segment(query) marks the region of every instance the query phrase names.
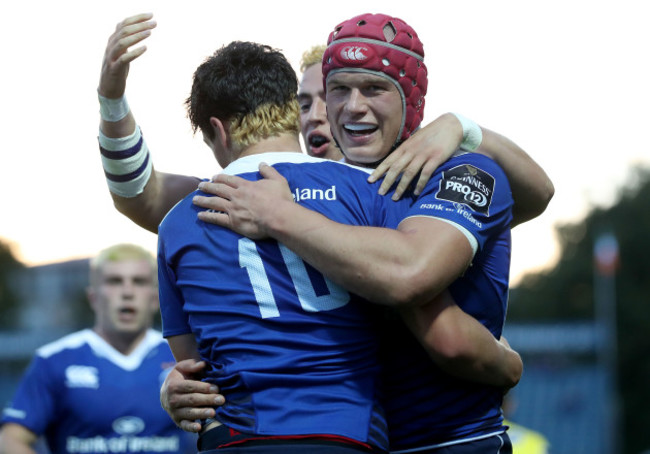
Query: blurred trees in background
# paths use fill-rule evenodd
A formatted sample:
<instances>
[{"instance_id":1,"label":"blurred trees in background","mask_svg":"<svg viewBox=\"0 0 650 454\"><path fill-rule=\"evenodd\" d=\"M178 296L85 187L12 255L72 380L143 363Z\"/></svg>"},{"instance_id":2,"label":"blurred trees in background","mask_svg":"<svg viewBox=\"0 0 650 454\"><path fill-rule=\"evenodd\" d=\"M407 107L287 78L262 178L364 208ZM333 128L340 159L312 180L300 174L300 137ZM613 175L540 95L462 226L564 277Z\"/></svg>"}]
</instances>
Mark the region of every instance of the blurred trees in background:
<instances>
[{"instance_id":1,"label":"blurred trees in background","mask_svg":"<svg viewBox=\"0 0 650 454\"><path fill-rule=\"evenodd\" d=\"M0 329L9 329L14 325L19 315L19 299L12 288L10 283L15 273L24 267L15 257L12 251L11 244L1 239L0 240Z\"/></svg>"},{"instance_id":2,"label":"blurred trees in background","mask_svg":"<svg viewBox=\"0 0 650 454\"><path fill-rule=\"evenodd\" d=\"M582 222L557 226L557 239L560 245L560 260L551 270L525 276L519 285L511 291L508 322L550 322L584 320L594 320L596 314L594 293L595 281L593 246L600 233L609 232L615 234L619 248L619 265L615 278L616 287L617 361L619 393L623 401L622 426L626 452L637 453L648 448L648 422L650 418L650 282L650 169L636 169L628 178L627 186L621 190L615 203L609 208L593 208ZM526 248L525 244L514 246Z\"/></svg>"}]
</instances>

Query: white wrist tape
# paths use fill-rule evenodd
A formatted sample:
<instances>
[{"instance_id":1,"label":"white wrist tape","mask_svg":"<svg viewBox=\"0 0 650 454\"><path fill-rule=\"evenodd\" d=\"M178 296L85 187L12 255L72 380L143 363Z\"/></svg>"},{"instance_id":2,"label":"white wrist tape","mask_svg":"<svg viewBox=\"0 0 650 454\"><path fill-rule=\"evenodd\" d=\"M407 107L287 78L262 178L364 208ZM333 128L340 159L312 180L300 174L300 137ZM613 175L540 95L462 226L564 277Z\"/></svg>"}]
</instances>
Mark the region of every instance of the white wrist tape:
<instances>
[{"instance_id":1,"label":"white wrist tape","mask_svg":"<svg viewBox=\"0 0 650 454\"><path fill-rule=\"evenodd\" d=\"M104 171L110 191L119 196L127 198L135 197L143 191L151 175L152 169L152 161L145 141L142 136L140 128L136 125L136 129L132 135L120 138L110 138L104 135L100 129L98 138Z\"/></svg>"},{"instance_id":2,"label":"white wrist tape","mask_svg":"<svg viewBox=\"0 0 650 454\"><path fill-rule=\"evenodd\" d=\"M98 93L98 97L100 106L100 115L103 120L110 122L116 122L126 117L130 109L127 101L124 95L117 99L106 98Z\"/></svg>"},{"instance_id":3,"label":"white wrist tape","mask_svg":"<svg viewBox=\"0 0 650 454\"><path fill-rule=\"evenodd\" d=\"M463 140L461 143L460 148L464 150L473 152L481 145L482 139L482 131L479 125L473 121L457 113L453 113L462 125L463 133Z\"/></svg>"}]
</instances>

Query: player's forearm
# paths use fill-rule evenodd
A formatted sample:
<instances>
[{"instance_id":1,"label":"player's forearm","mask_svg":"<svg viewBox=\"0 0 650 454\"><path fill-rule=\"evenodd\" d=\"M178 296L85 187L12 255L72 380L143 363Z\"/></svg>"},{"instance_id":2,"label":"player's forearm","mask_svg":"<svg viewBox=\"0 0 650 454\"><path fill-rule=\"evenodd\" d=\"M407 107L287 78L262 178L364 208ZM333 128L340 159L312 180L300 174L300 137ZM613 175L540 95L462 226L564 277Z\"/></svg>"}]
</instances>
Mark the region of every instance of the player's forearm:
<instances>
[{"instance_id":1,"label":"player's forearm","mask_svg":"<svg viewBox=\"0 0 650 454\"><path fill-rule=\"evenodd\" d=\"M152 158L147 144L137 127L133 113L129 110L128 114L119 121L100 120L100 145L102 152L102 160L106 174L110 193L116 209L138 225L156 234L158 226L168 211L181 199L197 188L199 178L158 172L153 167Z\"/></svg>"},{"instance_id":2,"label":"player's forearm","mask_svg":"<svg viewBox=\"0 0 650 454\"><path fill-rule=\"evenodd\" d=\"M168 338L168 343L174 357L177 362L188 360L202 361L198 352L198 345L193 333L180 335L174 336Z\"/></svg>"},{"instance_id":3,"label":"player's forearm","mask_svg":"<svg viewBox=\"0 0 650 454\"><path fill-rule=\"evenodd\" d=\"M552 182L545 171L522 149L508 138L482 127L483 139L480 146L476 151L488 156L497 162L504 170L509 180L515 204L513 208L513 225L519 224L538 216L545 210L554 194L554 187Z\"/></svg>"},{"instance_id":4,"label":"player's forearm","mask_svg":"<svg viewBox=\"0 0 650 454\"><path fill-rule=\"evenodd\" d=\"M447 280L437 279L434 270L444 266L431 263L429 259L437 254L424 254L420 242L413 241L413 232L404 232L385 228L353 226L337 223L314 211L309 210L293 202L284 202L273 209L267 222L267 232L274 238L284 244L330 279L350 291L378 304L393 305L403 305L418 304L429 299L448 285Z\"/></svg>"},{"instance_id":5,"label":"player's forearm","mask_svg":"<svg viewBox=\"0 0 650 454\"><path fill-rule=\"evenodd\" d=\"M136 122L133 114L130 110L125 117L118 121L108 121L100 117L100 129L103 134L111 138L117 138L126 137L134 133L136 126Z\"/></svg>"},{"instance_id":6,"label":"player's forearm","mask_svg":"<svg viewBox=\"0 0 650 454\"><path fill-rule=\"evenodd\" d=\"M437 299L427 304L402 311L403 318L415 336L428 352L435 363L443 370L451 375L470 381L503 388L509 388L518 384L524 366L518 354L495 339L488 329L453 303L446 291Z\"/></svg>"},{"instance_id":7,"label":"player's forearm","mask_svg":"<svg viewBox=\"0 0 650 454\"><path fill-rule=\"evenodd\" d=\"M13 440L8 440L4 437L0 437L0 454L37 454L36 450L30 446L22 443L16 442Z\"/></svg>"},{"instance_id":8,"label":"player's forearm","mask_svg":"<svg viewBox=\"0 0 650 454\"><path fill-rule=\"evenodd\" d=\"M153 169L150 178L142 192L134 197L123 197L111 192L112 199L117 210L138 225L152 232L157 234L159 224L174 205L197 188L199 182L198 178L182 175L159 172Z\"/></svg>"},{"instance_id":9,"label":"player's forearm","mask_svg":"<svg viewBox=\"0 0 650 454\"><path fill-rule=\"evenodd\" d=\"M0 454L36 454L36 450L32 447L36 441L36 435L22 426L14 423L6 423L0 430Z\"/></svg>"}]
</instances>

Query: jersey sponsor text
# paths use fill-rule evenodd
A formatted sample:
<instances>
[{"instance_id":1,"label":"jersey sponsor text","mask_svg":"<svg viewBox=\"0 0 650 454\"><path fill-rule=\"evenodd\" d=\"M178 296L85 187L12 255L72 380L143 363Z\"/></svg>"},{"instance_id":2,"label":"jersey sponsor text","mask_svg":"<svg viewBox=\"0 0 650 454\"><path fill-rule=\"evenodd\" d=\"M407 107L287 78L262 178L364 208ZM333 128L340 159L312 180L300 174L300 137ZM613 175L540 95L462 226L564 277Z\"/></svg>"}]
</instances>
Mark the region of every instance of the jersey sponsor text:
<instances>
[{"instance_id":1,"label":"jersey sponsor text","mask_svg":"<svg viewBox=\"0 0 650 454\"><path fill-rule=\"evenodd\" d=\"M336 190L336 186L334 185L327 189L309 188L295 188L293 193L294 201L298 202L302 200L323 200L332 201L337 200Z\"/></svg>"},{"instance_id":2,"label":"jersey sponsor text","mask_svg":"<svg viewBox=\"0 0 650 454\"><path fill-rule=\"evenodd\" d=\"M81 438L72 436L67 438L66 448L69 453L130 453L153 452L174 452L179 450L180 444L178 436L174 436L162 437L158 436L138 437L133 436L107 437L97 436L89 438Z\"/></svg>"}]
</instances>

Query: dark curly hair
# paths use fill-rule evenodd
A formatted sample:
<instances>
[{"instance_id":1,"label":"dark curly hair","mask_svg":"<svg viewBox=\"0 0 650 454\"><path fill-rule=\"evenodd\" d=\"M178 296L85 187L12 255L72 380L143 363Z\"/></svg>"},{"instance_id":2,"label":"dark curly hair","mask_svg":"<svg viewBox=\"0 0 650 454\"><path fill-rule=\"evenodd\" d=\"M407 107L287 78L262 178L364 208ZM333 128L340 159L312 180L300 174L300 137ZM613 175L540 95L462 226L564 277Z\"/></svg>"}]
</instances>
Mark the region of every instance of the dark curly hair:
<instances>
[{"instance_id":1,"label":"dark curly hair","mask_svg":"<svg viewBox=\"0 0 650 454\"><path fill-rule=\"evenodd\" d=\"M233 129L247 127L247 131L239 131L240 144L247 145L269 136L284 132L299 133L299 118L296 96L298 84L295 72L282 53L268 46L250 42L235 41L221 48L203 62L195 71L191 93L186 102L186 107L194 132L199 129L213 139L213 132L210 123L210 117L215 117L223 121L227 120L231 122L231 133L236 133ZM293 116L294 104L296 112ZM234 141L238 141L235 134Z\"/></svg>"}]
</instances>

